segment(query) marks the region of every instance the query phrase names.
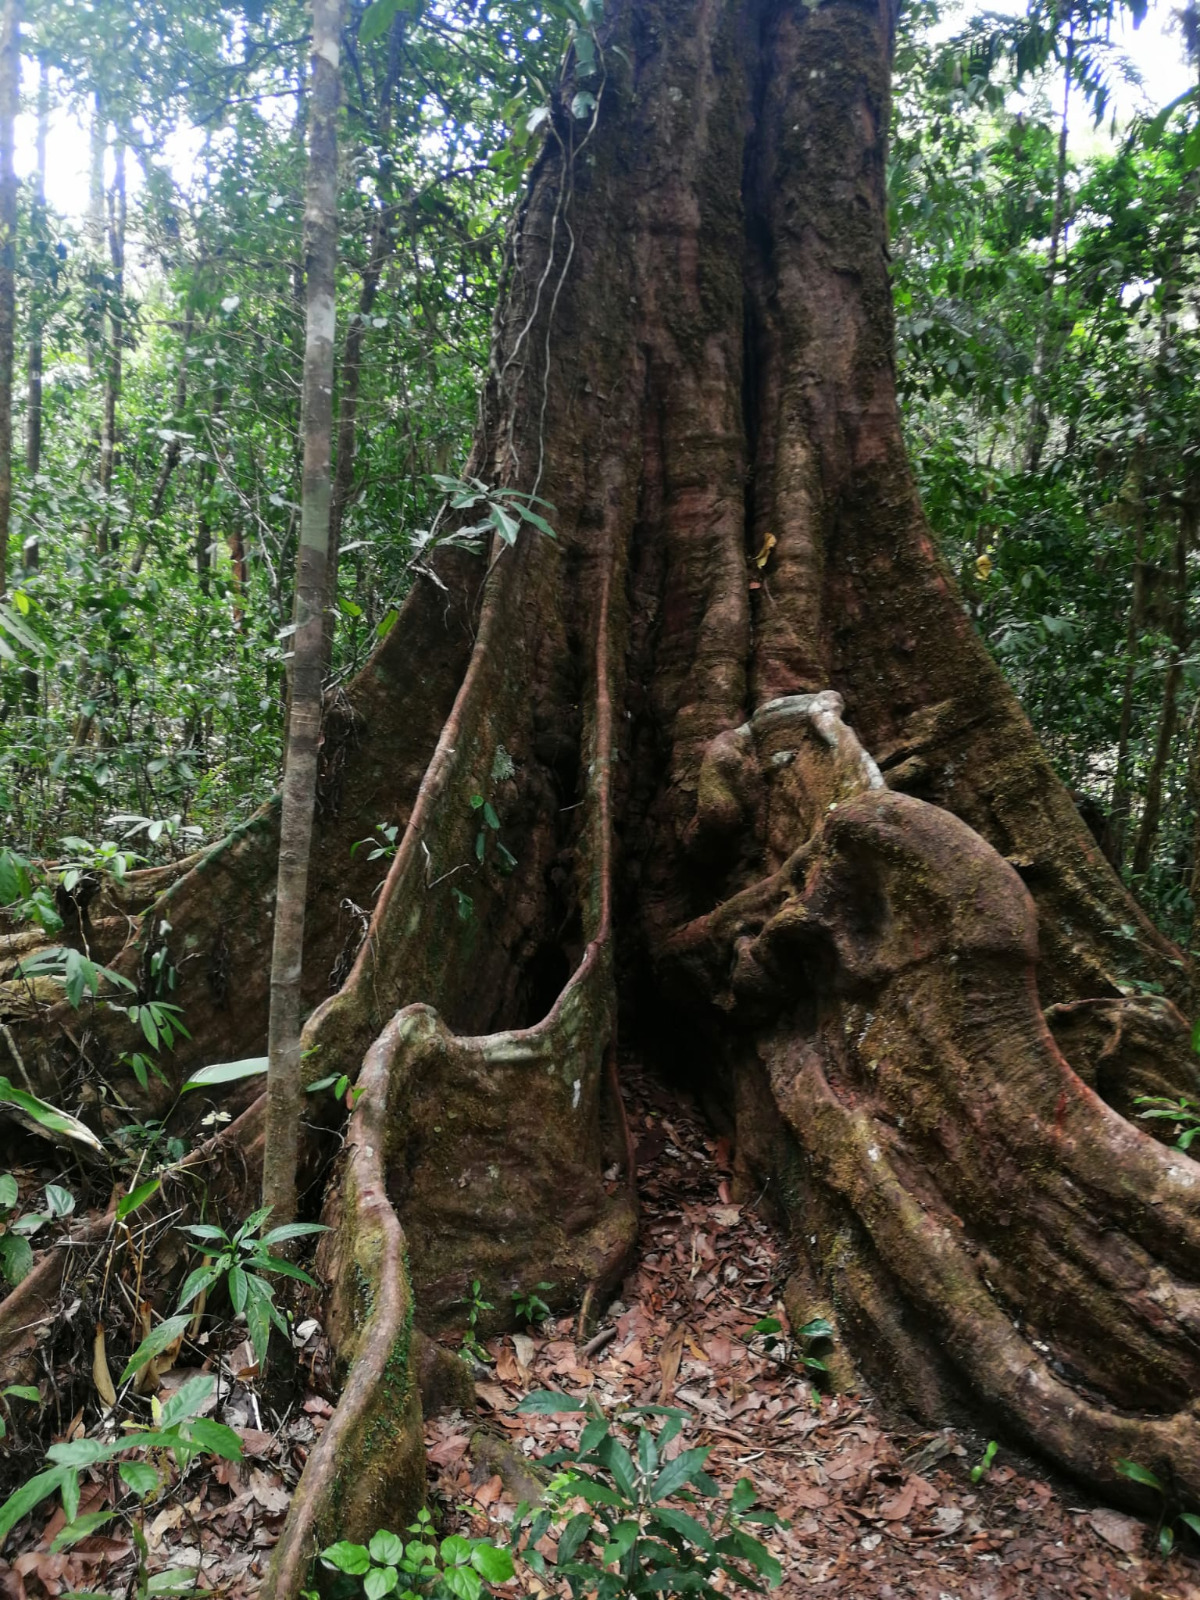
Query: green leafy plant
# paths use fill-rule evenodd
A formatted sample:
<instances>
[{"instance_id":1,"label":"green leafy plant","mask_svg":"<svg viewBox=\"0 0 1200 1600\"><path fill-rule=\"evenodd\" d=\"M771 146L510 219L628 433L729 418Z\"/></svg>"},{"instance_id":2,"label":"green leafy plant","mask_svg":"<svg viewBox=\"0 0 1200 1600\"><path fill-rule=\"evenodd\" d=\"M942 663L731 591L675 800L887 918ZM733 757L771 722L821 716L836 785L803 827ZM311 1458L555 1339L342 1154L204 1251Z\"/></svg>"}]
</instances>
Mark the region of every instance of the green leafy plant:
<instances>
[{"instance_id":1,"label":"green leafy plant","mask_svg":"<svg viewBox=\"0 0 1200 1600\"><path fill-rule=\"evenodd\" d=\"M970 1475L972 1483L978 1484L986 1477L992 1466L998 1450L998 1442L992 1439L987 1445L979 1462L971 1468Z\"/></svg>"},{"instance_id":2,"label":"green leafy plant","mask_svg":"<svg viewBox=\"0 0 1200 1600\"><path fill-rule=\"evenodd\" d=\"M394 1593L402 1600L479 1600L485 1582L503 1584L515 1575L510 1552L484 1540L452 1535L438 1542L429 1512L422 1510L407 1531L412 1537L406 1542L393 1532L379 1530L365 1546L341 1540L322 1551L319 1558L325 1567L360 1580L366 1600L381 1600Z\"/></svg>"},{"instance_id":3,"label":"green leafy plant","mask_svg":"<svg viewBox=\"0 0 1200 1600\"><path fill-rule=\"evenodd\" d=\"M813 1372L828 1373L827 1363L812 1353L812 1347L820 1342L834 1338L834 1328L825 1318L813 1318L789 1336L784 1330L782 1322L774 1316L766 1316L755 1323L743 1334L747 1342L751 1344L760 1339L764 1353L782 1363L801 1366Z\"/></svg>"},{"instance_id":4,"label":"green leafy plant","mask_svg":"<svg viewBox=\"0 0 1200 1600\"><path fill-rule=\"evenodd\" d=\"M8 1404L11 1399L22 1399L34 1404L40 1403L40 1392L36 1386L15 1384L0 1388L0 1401L4 1401L4 1410L8 1410ZM4 1411L0 1409L0 1440L7 1436L7 1424Z\"/></svg>"},{"instance_id":5,"label":"green leafy plant","mask_svg":"<svg viewBox=\"0 0 1200 1600\"><path fill-rule=\"evenodd\" d=\"M56 908L53 892L47 883L36 876L30 862L23 856L8 848L0 848L0 903L19 922L34 922L49 934L57 933L64 925Z\"/></svg>"},{"instance_id":6,"label":"green leafy plant","mask_svg":"<svg viewBox=\"0 0 1200 1600\"><path fill-rule=\"evenodd\" d=\"M468 1305L467 1325L462 1337L461 1353L466 1358L471 1358L483 1364L490 1364L491 1358L478 1333L479 1324L484 1313L493 1309L495 1305L484 1298L480 1280L475 1279L471 1282L469 1294L464 1302Z\"/></svg>"},{"instance_id":7,"label":"green leafy plant","mask_svg":"<svg viewBox=\"0 0 1200 1600\"><path fill-rule=\"evenodd\" d=\"M20 962L14 970L19 977L46 977L62 983L67 1000L73 1008L79 1009L86 993L98 999L102 982L129 992L136 992L135 985L121 974L90 959L79 951L69 947L52 946L38 951Z\"/></svg>"},{"instance_id":8,"label":"green leafy plant","mask_svg":"<svg viewBox=\"0 0 1200 1600\"><path fill-rule=\"evenodd\" d=\"M1177 1124L1174 1148L1188 1152L1192 1143L1200 1132L1200 1102L1185 1095L1180 1095L1177 1099L1143 1096L1136 1098L1135 1104L1149 1108L1138 1113L1140 1120L1168 1120Z\"/></svg>"},{"instance_id":9,"label":"green leafy plant","mask_svg":"<svg viewBox=\"0 0 1200 1600\"><path fill-rule=\"evenodd\" d=\"M1152 1490L1160 1497L1161 1505L1157 1537L1160 1554L1167 1557L1175 1547L1177 1527L1182 1526L1200 1537L1200 1516L1190 1512L1173 1508L1168 1488L1153 1471L1130 1459L1120 1458L1114 1464L1117 1472L1129 1480Z\"/></svg>"},{"instance_id":10,"label":"green leafy plant","mask_svg":"<svg viewBox=\"0 0 1200 1600\"><path fill-rule=\"evenodd\" d=\"M216 1224L190 1224L181 1230L200 1242L207 1258L187 1276L182 1286L175 1315L167 1319L138 1345L121 1376L124 1382L181 1336L193 1317L183 1312L202 1294L225 1282L235 1313L245 1315L252 1347L260 1367L264 1363L272 1324L286 1336L289 1326L275 1303L273 1286L267 1281L266 1274L279 1274L315 1287L313 1279L301 1267L272 1253L273 1246L327 1230L322 1223L293 1222L259 1234L269 1215L269 1206L254 1211L231 1236Z\"/></svg>"},{"instance_id":11,"label":"green leafy plant","mask_svg":"<svg viewBox=\"0 0 1200 1600\"><path fill-rule=\"evenodd\" d=\"M550 1282L539 1282L533 1290L514 1289L511 1294L514 1312L518 1321L532 1328L537 1326L550 1316L550 1307L541 1296L553 1290L556 1284Z\"/></svg>"},{"instance_id":12,"label":"green leafy plant","mask_svg":"<svg viewBox=\"0 0 1200 1600\"><path fill-rule=\"evenodd\" d=\"M363 846L371 846L366 858L369 862L380 859L392 860L397 852L400 829L397 825L386 825L381 823L376 826L375 834L359 840L352 844L350 852L352 858Z\"/></svg>"},{"instance_id":13,"label":"green leafy plant","mask_svg":"<svg viewBox=\"0 0 1200 1600\"><path fill-rule=\"evenodd\" d=\"M140 1501L161 1487L168 1458L182 1471L199 1454L207 1453L229 1460L241 1460L241 1441L232 1429L202 1414L217 1383L212 1375L200 1374L186 1381L165 1403L152 1402L152 1427L128 1432L113 1440L86 1438L50 1445L47 1455L48 1466L21 1485L0 1508L0 1545L17 1522L50 1496L59 1492L67 1523L54 1542L57 1551L91 1534L118 1513L114 1509L79 1517L82 1470L115 1460L119 1479Z\"/></svg>"},{"instance_id":14,"label":"green leafy plant","mask_svg":"<svg viewBox=\"0 0 1200 1600\"><path fill-rule=\"evenodd\" d=\"M728 1500L705 1469L710 1447L687 1448L666 1460L667 1447L680 1436L687 1413L671 1407L631 1407L609 1420L592 1397L586 1402L552 1391L534 1391L517 1408L526 1414L585 1413L587 1420L574 1450L556 1451L542 1459L546 1465L568 1464L568 1479L555 1498L583 1498L589 1507L568 1517L559 1533L555 1575L565 1581L573 1599L620 1600L682 1593L715 1600L728 1583L757 1594L780 1583L783 1569L764 1544L745 1530L747 1525L782 1526L775 1513L755 1508L756 1495L751 1479L740 1478ZM547 1564L535 1547L560 1512L545 1506L531 1518L522 1559L542 1576ZM651 1420L662 1419L656 1436Z\"/></svg>"}]
</instances>

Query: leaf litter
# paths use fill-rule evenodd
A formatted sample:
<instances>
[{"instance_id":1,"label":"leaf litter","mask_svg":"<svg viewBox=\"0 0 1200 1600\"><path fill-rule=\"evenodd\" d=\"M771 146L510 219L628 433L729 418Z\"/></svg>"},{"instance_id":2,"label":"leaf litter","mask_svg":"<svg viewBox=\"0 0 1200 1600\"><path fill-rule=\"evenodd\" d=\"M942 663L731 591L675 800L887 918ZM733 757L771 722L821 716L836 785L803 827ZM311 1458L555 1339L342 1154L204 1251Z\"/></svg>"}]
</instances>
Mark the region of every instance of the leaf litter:
<instances>
[{"instance_id":1,"label":"leaf litter","mask_svg":"<svg viewBox=\"0 0 1200 1600\"><path fill-rule=\"evenodd\" d=\"M1009 1451L977 1486L969 1478L986 1440L950 1429L930 1431L888 1414L868 1391L820 1396L803 1374L771 1358L751 1330L765 1316L787 1321L777 1295L787 1274L786 1246L773 1222L755 1205L733 1203L729 1141L711 1137L689 1104L631 1068L624 1086L637 1147L642 1218L638 1261L593 1337L580 1343L571 1317L490 1341L491 1374L476 1384L477 1414L445 1413L426 1424L431 1496L444 1527L504 1539L518 1501L534 1492L537 1458L572 1440L580 1418L515 1414L521 1396L541 1387L597 1398L609 1413L619 1404L671 1403L687 1409L691 1420L668 1454L699 1444L711 1446L708 1467L725 1486L750 1475L762 1500L790 1523L767 1537L785 1572L780 1595L835 1595L860 1600L1200 1600L1200 1565L1182 1552L1166 1563L1151 1554L1153 1528L1084 1495ZM197 1459L147 1507L144 1524L151 1572L192 1569L197 1591L250 1600L261 1582L309 1450L331 1414L327 1346L315 1320L297 1330L310 1380L299 1403L280 1419L263 1414L248 1347L225 1358L221 1416L241 1435L243 1461ZM60 1554L49 1549L65 1518L50 1501L19 1525L0 1564L0 1600L52 1600L82 1591L129 1592L134 1569L133 1544L119 1519ZM79 1513L104 1511L121 1492L112 1473L97 1467L84 1487ZM543 1588L525 1568L501 1593L537 1595ZM174 1370L163 1379L162 1397L191 1374ZM547 1536L538 1547L552 1561L556 1542ZM76 1416L59 1437L83 1433Z\"/></svg>"},{"instance_id":2,"label":"leaf litter","mask_svg":"<svg viewBox=\"0 0 1200 1600\"><path fill-rule=\"evenodd\" d=\"M779 1294L788 1272L785 1243L776 1225L757 1205L732 1202L729 1141L713 1138L689 1103L630 1067L623 1086L637 1148L641 1225L638 1261L593 1339L579 1344L572 1319L548 1320L538 1331L489 1341L493 1373L475 1387L486 1431L505 1440L515 1458L530 1461L571 1442L581 1423L578 1416L516 1415L515 1407L530 1389L558 1389L578 1398L594 1396L609 1413L619 1404L673 1403L691 1414L677 1449L710 1445L708 1469L723 1486L751 1476L762 1501L791 1524L766 1536L785 1571L780 1596L835 1595L853 1600L1170 1600L1200 1600L1200 1564L1181 1551L1165 1562L1152 1553L1154 1528L1096 1502L1026 1458L1005 1449L979 1485L969 1475L987 1439L948 1428L932 1431L886 1410L866 1389L836 1396L817 1393L807 1377L767 1355L752 1326L767 1316L787 1325ZM431 1493L448 1519L476 1536L501 1537L521 1495L496 1474L494 1451L482 1448L478 1419L451 1412L427 1423ZM537 1593L537 1584L518 1576L517 1592Z\"/></svg>"}]
</instances>

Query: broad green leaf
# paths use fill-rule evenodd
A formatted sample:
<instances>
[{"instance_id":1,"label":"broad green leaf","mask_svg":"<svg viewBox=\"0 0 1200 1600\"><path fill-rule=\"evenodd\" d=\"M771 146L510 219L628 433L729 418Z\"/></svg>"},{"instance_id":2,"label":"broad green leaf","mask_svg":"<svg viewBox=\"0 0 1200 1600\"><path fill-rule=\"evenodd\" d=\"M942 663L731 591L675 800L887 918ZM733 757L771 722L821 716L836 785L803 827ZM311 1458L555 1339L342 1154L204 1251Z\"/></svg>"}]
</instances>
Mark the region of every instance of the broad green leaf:
<instances>
[{"instance_id":1,"label":"broad green leaf","mask_svg":"<svg viewBox=\"0 0 1200 1600\"><path fill-rule=\"evenodd\" d=\"M128 1361L120 1379L121 1384L126 1382L149 1361L161 1353L183 1335L191 1319L188 1315L177 1315L167 1319L155 1329L141 1342Z\"/></svg>"},{"instance_id":2,"label":"broad green leaf","mask_svg":"<svg viewBox=\"0 0 1200 1600\"><path fill-rule=\"evenodd\" d=\"M116 1513L112 1510L88 1513L79 1517L60 1530L51 1543L50 1549L54 1553L58 1553L92 1534L111 1520Z\"/></svg>"},{"instance_id":3,"label":"broad green leaf","mask_svg":"<svg viewBox=\"0 0 1200 1600\"><path fill-rule=\"evenodd\" d=\"M488 1583L502 1584L510 1580L514 1575L514 1568L510 1552L487 1542L475 1543L470 1555L471 1563Z\"/></svg>"},{"instance_id":4,"label":"broad green leaf","mask_svg":"<svg viewBox=\"0 0 1200 1600\"><path fill-rule=\"evenodd\" d=\"M477 1572L466 1566L456 1566L449 1569L442 1575L442 1584L459 1600L478 1600L482 1592L482 1581Z\"/></svg>"},{"instance_id":5,"label":"broad green leaf","mask_svg":"<svg viewBox=\"0 0 1200 1600\"><path fill-rule=\"evenodd\" d=\"M157 1490L161 1481L157 1469L148 1462L131 1461L118 1463L118 1474L126 1486L142 1500Z\"/></svg>"},{"instance_id":6,"label":"broad green leaf","mask_svg":"<svg viewBox=\"0 0 1200 1600\"><path fill-rule=\"evenodd\" d=\"M13 1526L51 1494L59 1490L70 1469L56 1466L35 1475L16 1490L0 1508L0 1546Z\"/></svg>"},{"instance_id":7,"label":"broad green leaf","mask_svg":"<svg viewBox=\"0 0 1200 1600\"><path fill-rule=\"evenodd\" d=\"M709 1446L684 1451L672 1461L666 1464L656 1479L651 1492L655 1501L666 1499L677 1493L703 1466L709 1454Z\"/></svg>"},{"instance_id":8,"label":"broad green leaf","mask_svg":"<svg viewBox=\"0 0 1200 1600\"><path fill-rule=\"evenodd\" d=\"M382 1565L398 1565L403 1558L404 1552L403 1541L395 1534L387 1530L380 1530L370 1540L368 1550L372 1560Z\"/></svg>"},{"instance_id":9,"label":"broad green leaf","mask_svg":"<svg viewBox=\"0 0 1200 1600\"><path fill-rule=\"evenodd\" d=\"M516 1407L517 1413L547 1415L580 1412L586 1408L583 1402L563 1393L544 1390L536 1390L527 1395Z\"/></svg>"},{"instance_id":10,"label":"broad green leaf","mask_svg":"<svg viewBox=\"0 0 1200 1600\"><path fill-rule=\"evenodd\" d=\"M170 1594L178 1594L191 1591L197 1587L196 1569L170 1569L150 1576L147 1582L147 1591L149 1595Z\"/></svg>"},{"instance_id":11,"label":"broad green leaf","mask_svg":"<svg viewBox=\"0 0 1200 1600\"><path fill-rule=\"evenodd\" d=\"M296 1222L278 1226L261 1237L260 1244L264 1247L268 1248L275 1244L292 1239L329 1231L328 1225L312 1222Z\"/></svg>"},{"instance_id":12,"label":"broad green leaf","mask_svg":"<svg viewBox=\"0 0 1200 1600\"><path fill-rule=\"evenodd\" d=\"M353 1576L361 1576L370 1569L371 1560L366 1547L346 1541L339 1541L320 1552L320 1558L326 1565Z\"/></svg>"},{"instance_id":13,"label":"broad green leaf","mask_svg":"<svg viewBox=\"0 0 1200 1600\"><path fill-rule=\"evenodd\" d=\"M103 1144L83 1123L35 1096L13 1086L7 1078L0 1076L0 1103L6 1103L20 1111L40 1130L51 1136L59 1136L102 1154Z\"/></svg>"},{"instance_id":14,"label":"broad green leaf","mask_svg":"<svg viewBox=\"0 0 1200 1600\"><path fill-rule=\"evenodd\" d=\"M206 1066L195 1073L183 1085L183 1091L199 1088L211 1087L267 1073L269 1059L264 1056Z\"/></svg>"},{"instance_id":15,"label":"broad green leaf","mask_svg":"<svg viewBox=\"0 0 1200 1600\"><path fill-rule=\"evenodd\" d=\"M187 1424L187 1430L190 1437L207 1452L226 1460L237 1461L243 1458L242 1440L233 1429L210 1418L198 1417Z\"/></svg>"},{"instance_id":16,"label":"broad green leaf","mask_svg":"<svg viewBox=\"0 0 1200 1600\"><path fill-rule=\"evenodd\" d=\"M1116 1461L1115 1466L1119 1474L1130 1480L1152 1488L1161 1493L1165 1493L1165 1489L1161 1480L1150 1470L1131 1460L1123 1458Z\"/></svg>"},{"instance_id":17,"label":"broad green leaf","mask_svg":"<svg viewBox=\"0 0 1200 1600\"><path fill-rule=\"evenodd\" d=\"M715 1548L713 1538L707 1529L695 1519L685 1513L664 1506L655 1508L653 1521L676 1533L693 1545L706 1552L710 1552Z\"/></svg>"},{"instance_id":18,"label":"broad green leaf","mask_svg":"<svg viewBox=\"0 0 1200 1600\"><path fill-rule=\"evenodd\" d=\"M23 1281L33 1267L33 1251L27 1239L11 1232L0 1236L0 1274L14 1287Z\"/></svg>"},{"instance_id":19,"label":"broad green leaf","mask_svg":"<svg viewBox=\"0 0 1200 1600\"><path fill-rule=\"evenodd\" d=\"M368 1600L381 1600L397 1588L398 1574L394 1566L389 1565L384 1567L373 1567L363 1576L363 1587Z\"/></svg>"},{"instance_id":20,"label":"broad green leaf","mask_svg":"<svg viewBox=\"0 0 1200 1600\"><path fill-rule=\"evenodd\" d=\"M0 1209L11 1210L17 1205L19 1194L17 1179L10 1173L1 1173L0 1178Z\"/></svg>"},{"instance_id":21,"label":"broad green leaf","mask_svg":"<svg viewBox=\"0 0 1200 1600\"><path fill-rule=\"evenodd\" d=\"M138 1186L122 1198L117 1207L117 1221L124 1220L155 1194L161 1188L161 1179L154 1178Z\"/></svg>"},{"instance_id":22,"label":"broad green leaf","mask_svg":"<svg viewBox=\"0 0 1200 1600\"><path fill-rule=\"evenodd\" d=\"M557 1559L560 1564L571 1561L591 1533L593 1522L591 1514L587 1512L580 1512L570 1518L559 1538Z\"/></svg>"},{"instance_id":23,"label":"broad green leaf","mask_svg":"<svg viewBox=\"0 0 1200 1600\"><path fill-rule=\"evenodd\" d=\"M158 1426L164 1431L186 1420L196 1417L207 1404L215 1389L216 1381L214 1375L201 1373L185 1381L163 1404Z\"/></svg>"}]
</instances>

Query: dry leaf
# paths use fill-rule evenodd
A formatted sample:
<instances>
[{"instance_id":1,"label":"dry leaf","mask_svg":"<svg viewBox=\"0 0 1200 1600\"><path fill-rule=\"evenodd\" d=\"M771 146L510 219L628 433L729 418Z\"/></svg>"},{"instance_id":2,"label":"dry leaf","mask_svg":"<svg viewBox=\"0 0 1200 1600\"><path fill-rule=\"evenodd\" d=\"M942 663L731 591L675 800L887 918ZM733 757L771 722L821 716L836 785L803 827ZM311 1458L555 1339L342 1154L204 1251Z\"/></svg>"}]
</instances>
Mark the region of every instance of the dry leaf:
<instances>
[{"instance_id":1,"label":"dry leaf","mask_svg":"<svg viewBox=\"0 0 1200 1600\"><path fill-rule=\"evenodd\" d=\"M105 1330L103 1324L98 1322L95 1328L93 1351L92 1375L97 1393L106 1409L116 1405L116 1393L106 1356Z\"/></svg>"},{"instance_id":2,"label":"dry leaf","mask_svg":"<svg viewBox=\"0 0 1200 1600\"><path fill-rule=\"evenodd\" d=\"M755 564L760 570L765 567L771 553L777 543L776 536L768 532L764 534L762 543L754 558Z\"/></svg>"},{"instance_id":3,"label":"dry leaf","mask_svg":"<svg viewBox=\"0 0 1200 1600\"><path fill-rule=\"evenodd\" d=\"M659 1354L659 1363L661 1375L660 1402L669 1402L673 1394L679 1370L686 1334L686 1328L681 1324L669 1334L664 1342Z\"/></svg>"},{"instance_id":4,"label":"dry leaf","mask_svg":"<svg viewBox=\"0 0 1200 1600\"><path fill-rule=\"evenodd\" d=\"M1136 1518L1105 1508L1098 1508L1090 1512L1087 1520L1098 1535L1109 1545L1125 1554L1132 1555L1140 1551L1143 1541L1143 1526Z\"/></svg>"},{"instance_id":5,"label":"dry leaf","mask_svg":"<svg viewBox=\"0 0 1200 1600\"><path fill-rule=\"evenodd\" d=\"M516 1403L503 1388L501 1385L488 1382L476 1382L475 1387L476 1397L491 1409L501 1411L508 1411L514 1409Z\"/></svg>"},{"instance_id":6,"label":"dry leaf","mask_svg":"<svg viewBox=\"0 0 1200 1600\"><path fill-rule=\"evenodd\" d=\"M519 1334L513 1334L511 1337L518 1361L523 1368L531 1367L536 1357L537 1346L534 1340L527 1335Z\"/></svg>"},{"instance_id":7,"label":"dry leaf","mask_svg":"<svg viewBox=\"0 0 1200 1600\"><path fill-rule=\"evenodd\" d=\"M286 1511L291 1501L291 1494L283 1485L277 1476L269 1475L260 1468L255 1467L250 1471L249 1488L254 1498L263 1509L270 1513L281 1513Z\"/></svg>"},{"instance_id":8,"label":"dry leaf","mask_svg":"<svg viewBox=\"0 0 1200 1600\"><path fill-rule=\"evenodd\" d=\"M502 1382L519 1383L522 1377L520 1366L514 1353L506 1347L502 1347L497 1356L496 1363L496 1374Z\"/></svg>"}]
</instances>

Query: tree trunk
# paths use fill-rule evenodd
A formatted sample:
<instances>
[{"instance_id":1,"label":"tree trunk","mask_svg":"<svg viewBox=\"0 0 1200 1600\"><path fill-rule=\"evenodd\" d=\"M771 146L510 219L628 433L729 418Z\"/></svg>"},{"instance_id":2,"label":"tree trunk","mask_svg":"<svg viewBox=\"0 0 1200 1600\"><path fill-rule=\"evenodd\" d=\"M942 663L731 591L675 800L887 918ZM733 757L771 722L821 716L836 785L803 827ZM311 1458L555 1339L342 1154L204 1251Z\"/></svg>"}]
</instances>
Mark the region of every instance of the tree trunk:
<instances>
[{"instance_id":1,"label":"tree trunk","mask_svg":"<svg viewBox=\"0 0 1200 1600\"><path fill-rule=\"evenodd\" d=\"M26 423L26 470L31 479L40 471L42 440L43 368L43 314L39 292L35 289L33 297L34 304L30 324L27 374L28 392ZM40 239L45 225L46 208L45 201L46 158L50 105L48 64L43 57L39 62L34 187L31 223L31 233L35 241Z\"/></svg>"},{"instance_id":2,"label":"tree trunk","mask_svg":"<svg viewBox=\"0 0 1200 1600\"><path fill-rule=\"evenodd\" d=\"M410 1510L423 1489L413 1333L454 1323L473 1277L499 1307L518 1285L549 1280L562 1303L596 1304L622 1278L637 1233L631 1166L614 1075L616 1033L686 1081L735 1129L740 1193L772 1203L794 1228L796 1267L785 1297L795 1319L826 1311L843 1346L883 1390L937 1423L966 1412L1016 1436L1107 1493L1135 1493L1113 1464L1129 1456L1200 1496L1199 1170L1126 1117L1136 1094L1188 1087L1190 965L1145 919L1100 853L969 620L924 522L904 453L896 404L885 228L884 163L894 12L870 0L615 0L604 27L601 75L562 84L519 216L469 474L546 499L555 541L525 531L483 561L455 548L436 553L374 657L325 716L304 957L303 1073L356 1076L356 1104L326 1196L327 1328L348 1375L338 1410L308 1459L266 1592L269 1600L297 1594L317 1539L362 1536ZM118 963L132 966L166 920L189 1027L170 1070L261 1050L270 923L261 908L280 840L272 806L168 890ZM398 847L363 940L347 939L341 903L371 904L374 869L349 847L381 823L398 826ZM1168 999L1125 998L1137 983L1159 983ZM113 1087L144 1101L117 1066Z\"/></svg>"},{"instance_id":3,"label":"tree trunk","mask_svg":"<svg viewBox=\"0 0 1200 1600\"><path fill-rule=\"evenodd\" d=\"M1188 591L1187 555L1194 541L1196 514L1194 506L1190 502L1181 508L1175 555L1176 598L1172 616L1170 656L1164 681L1163 694L1155 747L1147 777L1145 797L1131 864L1133 875L1142 877L1149 869L1161 818L1164 780L1176 729L1178 714L1178 693L1182 680L1187 638L1187 613Z\"/></svg>"},{"instance_id":4,"label":"tree trunk","mask_svg":"<svg viewBox=\"0 0 1200 1600\"><path fill-rule=\"evenodd\" d=\"M308 122L309 143L305 216L306 292L306 342L302 406L303 462L300 534L298 546L290 700L271 967L266 1134L263 1175L263 1203L272 1207L275 1224L292 1220L295 1212L297 1154L304 1092L300 1074L301 988L305 911L317 777L327 557L330 534L331 467L337 232L337 118L340 95L341 0L313 0L312 70Z\"/></svg>"},{"instance_id":5,"label":"tree trunk","mask_svg":"<svg viewBox=\"0 0 1200 1600\"><path fill-rule=\"evenodd\" d=\"M0 597L7 592L13 477L12 401L15 333L15 295L17 208L17 186L14 165L15 122L19 107L20 53L20 0L5 0L0 15Z\"/></svg>"},{"instance_id":6,"label":"tree trunk","mask_svg":"<svg viewBox=\"0 0 1200 1600\"><path fill-rule=\"evenodd\" d=\"M119 540L107 502L111 498L117 458L117 409L122 385L124 344L126 335L124 299L124 264L127 211L125 141L118 130L114 148L114 178L109 196L108 243L111 276L108 292L107 341L104 362L99 467L99 485L105 506L100 526L98 544L100 555L116 550Z\"/></svg>"}]
</instances>

